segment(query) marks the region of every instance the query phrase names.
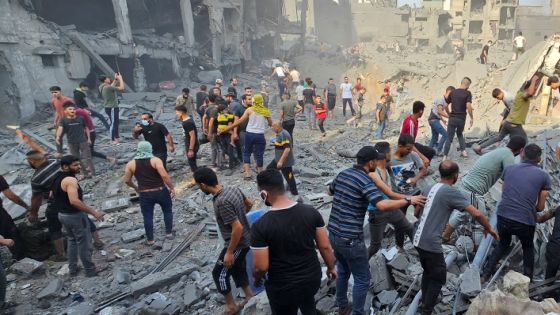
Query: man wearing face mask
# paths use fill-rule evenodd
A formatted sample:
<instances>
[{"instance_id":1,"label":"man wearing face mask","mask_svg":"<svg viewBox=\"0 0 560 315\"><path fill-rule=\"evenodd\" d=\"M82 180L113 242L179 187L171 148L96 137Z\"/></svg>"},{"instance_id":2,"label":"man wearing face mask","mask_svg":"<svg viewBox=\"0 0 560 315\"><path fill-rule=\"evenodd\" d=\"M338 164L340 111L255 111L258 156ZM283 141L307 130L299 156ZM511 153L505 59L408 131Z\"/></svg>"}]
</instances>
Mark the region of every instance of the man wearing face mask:
<instances>
[{"instance_id":1,"label":"man wearing face mask","mask_svg":"<svg viewBox=\"0 0 560 315\"><path fill-rule=\"evenodd\" d=\"M372 178L367 175L376 170L376 163L379 153L371 146L364 146L358 151L356 165L339 173L328 187L328 193L333 196L332 207L328 225L329 237L337 262L336 302L339 309L339 314L345 315L349 314L360 315L364 314L365 299L369 288L370 276L368 252L364 242L363 227L364 218L370 203L380 211L392 211L411 205L420 205L424 203L425 198L421 196L407 196L403 199L396 200L384 199ZM354 277L353 298L353 305L349 305L347 296L349 275Z\"/></svg>"},{"instance_id":2,"label":"man wearing face mask","mask_svg":"<svg viewBox=\"0 0 560 315\"><path fill-rule=\"evenodd\" d=\"M223 248L212 272L214 280L219 292L224 295L226 303L224 314L237 314L241 307L246 304L253 295L250 287L246 269L246 265L245 258L249 248L250 243L249 224L245 214L246 204L249 202L241 190L236 187L225 187L218 182L218 179L214 171L207 167L197 168L194 174L195 181L203 193L213 195L213 204L217 223L225 243ZM233 277L236 286L242 288L245 294L245 298L240 306L237 305L231 292L230 277Z\"/></svg>"},{"instance_id":3,"label":"man wearing face mask","mask_svg":"<svg viewBox=\"0 0 560 315\"><path fill-rule=\"evenodd\" d=\"M133 136L136 140L141 135L143 135L145 140L151 144L153 149L153 155L161 159L166 170L167 157L167 152L174 152L175 148L174 147L172 136L164 125L154 121L151 113L143 113L141 116L141 122L136 124L133 129Z\"/></svg>"}]
</instances>

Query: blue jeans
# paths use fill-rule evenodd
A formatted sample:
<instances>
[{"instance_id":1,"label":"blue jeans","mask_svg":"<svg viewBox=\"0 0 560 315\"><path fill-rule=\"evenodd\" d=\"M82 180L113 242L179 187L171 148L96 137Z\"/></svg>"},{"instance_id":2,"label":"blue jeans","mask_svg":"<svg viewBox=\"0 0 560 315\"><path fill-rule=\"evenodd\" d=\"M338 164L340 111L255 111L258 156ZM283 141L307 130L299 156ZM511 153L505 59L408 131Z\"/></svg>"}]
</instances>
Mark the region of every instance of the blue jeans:
<instances>
[{"instance_id":1,"label":"blue jeans","mask_svg":"<svg viewBox=\"0 0 560 315\"><path fill-rule=\"evenodd\" d=\"M349 240L338 237L330 233L329 238L331 244L334 250L336 260L338 276L336 280L336 304L340 307L344 307L348 305L348 299L347 295L348 287L348 281L351 274L354 277L352 315L364 315L365 302L369 286L371 276L369 266L368 252L363 239L357 239Z\"/></svg>"},{"instance_id":2,"label":"blue jeans","mask_svg":"<svg viewBox=\"0 0 560 315\"><path fill-rule=\"evenodd\" d=\"M437 146L437 151L438 153L442 152L445 143L447 139L447 132L446 130L442 125L440 120L434 120L436 119L432 120L429 120L429 124L431 128L432 136L428 146L431 148L436 148ZM441 138L439 137L441 134Z\"/></svg>"},{"instance_id":3,"label":"blue jeans","mask_svg":"<svg viewBox=\"0 0 560 315\"><path fill-rule=\"evenodd\" d=\"M143 217L146 236L148 241L154 241L153 222L153 217L155 204L159 204L163 213L166 234L171 234L172 232L173 223L172 202L169 190L167 188L163 188L162 190L146 192L139 192L140 206Z\"/></svg>"},{"instance_id":4,"label":"blue jeans","mask_svg":"<svg viewBox=\"0 0 560 315\"><path fill-rule=\"evenodd\" d=\"M264 134L260 134L247 132L245 134L245 141L243 157L243 161L246 165L251 163L251 154L254 154L256 162L257 167L263 167L263 163L264 153L266 146L266 142Z\"/></svg>"},{"instance_id":5,"label":"blue jeans","mask_svg":"<svg viewBox=\"0 0 560 315\"><path fill-rule=\"evenodd\" d=\"M384 121L378 122L378 126L376 132L376 139L382 139L385 128L386 130L387 120L382 120Z\"/></svg>"}]
</instances>

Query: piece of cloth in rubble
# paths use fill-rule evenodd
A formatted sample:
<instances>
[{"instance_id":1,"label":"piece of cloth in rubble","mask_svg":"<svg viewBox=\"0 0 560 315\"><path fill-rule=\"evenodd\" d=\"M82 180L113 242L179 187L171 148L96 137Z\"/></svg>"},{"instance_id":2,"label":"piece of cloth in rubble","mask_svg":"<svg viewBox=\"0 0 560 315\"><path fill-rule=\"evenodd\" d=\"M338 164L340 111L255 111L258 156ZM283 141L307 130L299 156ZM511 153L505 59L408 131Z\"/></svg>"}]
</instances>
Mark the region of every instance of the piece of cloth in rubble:
<instances>
[{"instance_id":1,"label":"piece of cloth in rubble","mask_svg":"<svg viewBox=\"0 0 560 315\"><path fill-rule=\"evenodd\" d=\"M141 159L149 159L153 157L152 149L152 145L149 142L145 141L140 141L138 144L136 153L135 158L136 160Z\"/></svg>"},{"instance_id":2,"label":"piece of cloth in rubble","mask_svg":"<svg viewBox=\"0 0 560 315\"><path fill-rule=\"evenodd\" d=\"M252 108L253 112L265 117L271 117L271 115L270 111L264 104L264 99L262 95L260 94L256 94L253 99L253 104Z\"/></svg>"}]
</instances>

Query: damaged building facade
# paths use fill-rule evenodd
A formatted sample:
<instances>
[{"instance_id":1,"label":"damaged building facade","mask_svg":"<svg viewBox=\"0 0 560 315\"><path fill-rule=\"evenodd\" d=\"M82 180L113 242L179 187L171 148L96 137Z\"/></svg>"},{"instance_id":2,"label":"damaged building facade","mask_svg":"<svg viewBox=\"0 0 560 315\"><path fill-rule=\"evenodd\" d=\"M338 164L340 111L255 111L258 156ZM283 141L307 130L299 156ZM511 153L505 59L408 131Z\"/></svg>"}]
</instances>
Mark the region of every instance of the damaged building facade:
<instances>
[{"instance_id":1,"label":"damaged building facade","mask_svg":"<svg viewBox=\"0 0 560 315\"><path fill-rule=\"evenodd\" d=\"M257 62L266 57L273 57L281 51L283 43L282 32L302 36L305 32L305 9L301 15L301 5L292 5L294 13L289 17L285 16L287 9L283 1L267 0L229 0L225 1L205 0L143 0L139 1L113 0L88 1L84 0L8 0L0 2L0 96L2 124L16 124L22 119L32 115L37 106L44 106L50 99L48 88L53 85L59 85L67 95L81 81L85 81L92 87L97 86L98 75L122 72L129 91L156 91L163 82L178 81L191 82L190 77L201 71L218 69L227 80L235 73L243 72L246 62Z\"/></svg>"}]
</instances>

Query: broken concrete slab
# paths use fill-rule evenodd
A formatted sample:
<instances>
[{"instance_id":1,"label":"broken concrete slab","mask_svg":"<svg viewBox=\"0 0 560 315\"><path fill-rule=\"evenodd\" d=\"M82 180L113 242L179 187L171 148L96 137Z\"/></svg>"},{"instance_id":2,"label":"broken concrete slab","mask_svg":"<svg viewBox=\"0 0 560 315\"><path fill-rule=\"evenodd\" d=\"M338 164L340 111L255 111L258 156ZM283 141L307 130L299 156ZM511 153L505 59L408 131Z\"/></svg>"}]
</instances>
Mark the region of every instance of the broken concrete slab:
<instances>
[{"instance_id":1,"label":"broken concrete slab","mask_svg":"<svg viewBox=\"0 0 560 315\"><path fill-rule=\"evenodd\" d=\"M23 260L18 261L11 266L11 270L17 273L28 277L32 275L33 274L44 272L44 263L41 262L30 258L25 257L27 258L21 259Z\"/></svg>"},{"instance_id":2,"label":"broken concrete slab","mask_svg":"<svg viewBox=\"0 0 560 315\"><path fill-rule=\"evenodd\" d=\"M387 261L391 261L397 254L398 252L398 248L395 246L394 246L389 249L386 249L384 248L379 251L385 258Z\"/></svg>"},{"instance_id":3,"label":"broken concrete slab","mask_svg":"<svg viewBox=\"0 0 560 315\"><path fill-rule=\"evenodd\" d=\"M509 293L519 298L529 298L529 288L530 278L524 275L514 271L510 270L503 278L502 285L504 292Z\"/></svg>"},{"instance_id":4,"label":"broken concrete slab","mask_svg":"<svg viewBox=\"0 0 560 315\"><path fill-rule=\"evenodd\" d=\"M130 271L124 268L116 268L113 273L114 275L115 280L120 284L127 284L131 282L132 277Z\"/></svg>"},{"instance_id":5,"label":"broken concrete slab","mask_svg":"<svg viewBox=\"0 0 560 315\"><path fill-rule=\"evenodd\" d=\"M468 266L461 276L461 283L460 285L461 293L469 297L475 297L482 290L481 286L480 277L480 269L475 266Z\"/></svg>"},{"instance_id":6,"label":"broken concrete slab","mask_svg":"<svg viewBox=\"0 0 560 315\"><path fill-rule=\"evenodd\" d=\"M137 297L143 294L151 293L156 291L160 288L174 283L180 279L183 275L187 275L197 269L196 265L189 264L185 264L169 270L150 274L143 278L135 282L131 283L131 293L136 297Z\"/></svg>"},{"instance_id":7,"label":"broken concrete slab","mask_svg":"<svg viewBox=\"0 0 560 315\"><path fill-rule=\"evenodd\" d=\"M124 243L128 243L133 242L140 239L144 237L145 233L144 235L145 232L143 228L141 228L123 234L121 237L121 239Z\"/></svg>"},{"instance_id":8,"label":"broken concrete slab","mask_svg":"<svg viewBox=\"0 0 560 315\"><path fill-rule=\"evenodd\" d=\"M265 293L260 293L252 298L245 306L242 311L240 315L272 315L269 304L268 298Z\"/></svg>"},{"instance_id":9,"label":"broken concrete slab","mask_svg":"<svg viewBox=\"0 0 560 315\"><path fill-rule=\"evenodd\" d=\"M196 285L194 284L188 284L184 289L183 303L188 307L196 303L200 300L201 296L200 292Z\"/></svg>"},{"instance_id":10,"label":"broken concrete slab","mask_svg":"<svg viewBox=\"0 0 560 315\"><path fill-rule=\"evenodd\" d=\"M127 313L127 312L126 308L118 306L112 306L102 309L99 313L99 315L126 315Z\"/></svg>"},{"instance_id":11,"label":"broken concrete slab","mask_svg":"<svg viewBox=\"0 0 560 315\"><path fill-rule=\"evenodd\" d=\"M130 198L120 198L116 199L113 199L104 201L101 207L101 211L105 213L109 213L118 211L130 207L132 204L129 199Z\"/></svg>"},{"instance_id":12,"label":"broken concrete slab","mask_svg":"<svg viewBox=\"0 0 560 315\"><path fill-rule=\"evenodd\" d=\"M76 305L70 307L66 310L66 314L69 315L94 315L95 306L87 302L83 302Z\"/></svg>"},{"instance_id":13,"label":"broken concrete slab","mask_svg":"<svg viewBox=\"0 0 560 315\"><path fill-rule=\"evenodd\" d=\"M404 254L400 253L399 252L390 262L386 263L391 267L398 270L402 271L406 271L407 268L409 264L409 262L407 258Z\"/></svg>"},{"instance_id":14,"label":"broken concrete slab","mask_svg":"<svg viewBox=\"0 0 560 315\"><path fill-rule=\"evenodd\" d=\"M548 315L549 313L560 314L560 305L552 298L549 298L545 299L539 303L541 306L544 312Z\"/></svg>"},{"instance_id":15,"label":"broken concrete slab","mask_svg":"<svg viewBox=\"0 0 560 315\"><path fill-rule=\"evenodd\" d=\"M374 293L378 293L384 290L388 290L392 289L389 271L388 270L385 259L382 255L378 253L371 258L369 262L371 275L371 281L370 286Z\"/></svg>"},{"instance_id":16,"label":"broken concrete slab","mask_svg":"<svg viewBox=\"0 0 560 315\"><path fill-rule=\"evenodd\" d=\"M527 299L520 299L510 294L507 294L497 289L493 291L483 290L472 302L466 314L467 315L492 314L520 314L543 315L545 314L542 309L541 305L537 302Z\"/></svg>"},{"instance_id":17,"label":"broken concrete slab","mask_svg":"<svg viewBox=\"0 0 560 315\"><path fill-rule=\"evenodd\" d=\"M58 295L59 295L62 290L64 283L62 279L56 278L49 282L50 283L37 294L37 299L41 299L54 297Z\"/></svg>"},{"instance_id":18,"label":"broken concrete slab","mask_svg":"<svg viewBox=\"0 0 560 315\"><path fill-rule=\"evenodd\" d=\"M396 290L392 290L388 291L384 290L382 291L376 295L376 297L379 301L381 305L385 306L386 305L391 305L398 297L398 293Z\"/></svg>"}]
</instances>

